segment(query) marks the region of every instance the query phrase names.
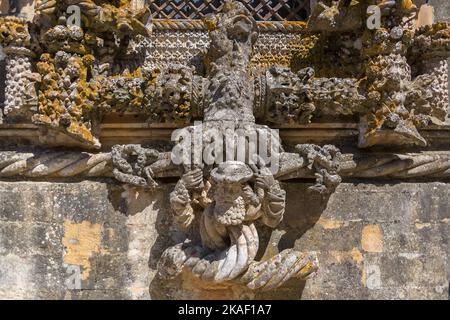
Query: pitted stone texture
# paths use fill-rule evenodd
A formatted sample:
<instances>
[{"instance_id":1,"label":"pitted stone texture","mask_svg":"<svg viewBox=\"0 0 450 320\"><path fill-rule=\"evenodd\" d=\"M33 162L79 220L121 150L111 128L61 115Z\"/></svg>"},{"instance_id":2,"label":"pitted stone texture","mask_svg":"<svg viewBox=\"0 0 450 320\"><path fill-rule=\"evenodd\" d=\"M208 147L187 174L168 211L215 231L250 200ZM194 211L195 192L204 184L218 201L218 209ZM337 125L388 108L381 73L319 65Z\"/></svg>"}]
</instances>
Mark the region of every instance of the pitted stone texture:
<instances>
[{"instance_id":1,"label":"pitted stone texture","mask_svg":"<svg viewBox=\"0 0 450 320\"><path fill-rule=\"evenodd\" d=\"M0 125L3 121L3 108L5 101L5 87L6 75L5 68L6 66L5 61L1 55L3 53L0 53Z\"/></svg>"},{"instance_id":2,"label":"pitted stone texture","mask_svg":"<svg viewBox=\"0 0 450 320\"><path fill-rule=\"evenodd\" d=\"M443 21L450 22L450 2L446 1L438 0L432 0L428 2L436 9L434 9L435 15L435 20L439 21ZM448 70L449 78L450 79L450 69ZM450 80L449 81L449 92L450 90ZM447 122L450 122L450 119L448 119ZM449 104L449 111L450 109L450 102Z\"/></svg>"},{"instance_id":3,"label":"pitted stone texture","mask_svg":"<svg viewBox=\"0 0 450 320\"><path fill-rule=\"evenodd\" d=\"M441 0L430 0L428 3L434 7L435 19L437 21L446 21L450 22L450 2Z\"/></svg>"},{"instance_id":4,"label":"pitted stone texture","mask_svg":"<svg viewBox=\"0 0 450 320\"><path fill-rule=\"evenodd\" d=\"M309 299L447 299L448 291L448 276L445 271L449 261L447 236L443 232L449 228L448 205L445 199L450 191L448 184L438 183L419 183L387 185L383 184L367 185L362 184L354 185L345 183L338 187L335 194L331 195L326 209L317 220L313 228L306 230L300 240L295 240L298 235L285 237L297 244L299 250L318 250L321 264L317 277L307 282L302 298ZM296 232L291 229L302 231L306 223L291 216L295 206L299 206L311 208L311 213L321 210L310 205L310 199L304 198L286 209L286 224L290 225L286 235ZM300 194L296 186L289 184L287 188L288 197Z\"/></svg>"}]
</instances>

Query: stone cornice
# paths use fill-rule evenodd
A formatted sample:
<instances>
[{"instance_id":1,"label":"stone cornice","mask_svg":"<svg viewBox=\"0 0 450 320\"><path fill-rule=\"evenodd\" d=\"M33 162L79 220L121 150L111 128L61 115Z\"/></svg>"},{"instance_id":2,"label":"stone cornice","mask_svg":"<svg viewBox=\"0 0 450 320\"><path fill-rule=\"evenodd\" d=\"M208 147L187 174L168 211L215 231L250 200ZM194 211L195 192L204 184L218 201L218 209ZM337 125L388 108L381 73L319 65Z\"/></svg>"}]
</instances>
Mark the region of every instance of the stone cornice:
<instances>
[{"instance_id":1,"label":"stone cornice","mask_svg":"<svg viewBox=\"0 0 450 320\"><path fill-rule=\"evenodd\" d=\"M140 123L133 122L131 123L103 123L100 127L100 140L106 148L115 144L125 144L144 143L155 140L169 141L173 130L181 127L174 124L165 123L157 124ZM302 143L313 141L318 143L329 142L339 143L342 139L351 139L356 141L358 137L358 124L354 123L313 123L308 125L276 126L272 128L280 130L280 136L286 144ZM0 124L0 136L3 142L0 142L0 147L13 139L33 143L39 144L39 127L32 124ZM431 141L431 148L434 145L438 146L446 143L450 143L450 125L445 125L441 126L430 126L419 131L427 140Z\"/></svg>"}]
</instances>

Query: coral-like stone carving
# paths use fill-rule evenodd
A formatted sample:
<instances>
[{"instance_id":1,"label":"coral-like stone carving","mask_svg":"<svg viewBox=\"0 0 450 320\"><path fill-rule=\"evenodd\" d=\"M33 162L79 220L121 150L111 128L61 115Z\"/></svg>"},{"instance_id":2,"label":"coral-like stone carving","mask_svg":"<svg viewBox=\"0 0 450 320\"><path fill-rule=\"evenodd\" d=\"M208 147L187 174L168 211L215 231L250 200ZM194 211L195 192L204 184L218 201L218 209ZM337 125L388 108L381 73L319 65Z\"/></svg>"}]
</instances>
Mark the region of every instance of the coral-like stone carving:
<instances>
[{"instance_id":1,"label":"coral-like stone carving","mask_svg":"<svg viewBox=\"0 0 450 320\"><path fill-rule=\"evenodd\" d=\"M183 126L198 118L233 120L239 112L245 113L248 122L259 121L282 126L306 124L317 118L360 117L360 148L380 144L413 144L424 146L428 143L420 133L420 129L431 124L441 124L447 117L448 94L446 89L449 25L444 23L415 28L417 9L410 0L394 1L319 1L306 25L297 23L257 23L248 19L238 9L226 4L222 13L206 21L154 21L160 33L174 28L183 39L191 35L199 38L203 45L187 56L188 62L173 56L168 50L164 61L175 61L166 65L153 64L162 59L155 50L148 53L157 55L146 59L146 65L142 64L143 47L163 46L157 38L149 37L148 8L131 1L100 4L93 0L59 1L37 1L35 21L30 26L12 18L1 27L8 30L0 41L6 49L15 41L13 53L20 47L21 54L10 54L7 65L18 80L10 79L7 85L6 118L11 120L22 109L25 119L39 107L33 119L35 123L69 136L85 148L100 148L98 125L105 114L130 112L146 115L150 122L174 122ZM255 64L254 59L259 59L272 49L259 46L258 56L252 55L257 40L258 29L263 29L266 42L282 32L290 46L280 49L284 58L263 64ZM381 26L370 31L366 25L368 18L367 7L370 3L381 8ZM73 25L72 18L66 11L70 4L81 8L80 26ZM33 72L34 66L30 58L34 54L38 59L36 67L39 74ZM287 67L286 57L295 51L295 57ZM167 34L167 45L173 47L173 35ZM202 50L208 48L206 59L202 62ZM208 38L202 30L205 26L210 29Z\"/></svg>"},{"instance_id":2,"label":"coral-like stone carving","mask_svg":"<svg viewBox=\"0 0 450 320\"><path fill-rule=\"evenodd\" d=\"M301 145L297 145L296 150L303 158L309 169L313 169L316 177L316 184L309 189L314 190L322 194L328 194L332 193L342 180L338 173L339 171L342 159L341 158L342 156L339 149L331 145L325 145L323 148L316 145L305 144Z\"/></svg>"},{"instance_id":3,"label":"coral-like stone carving","mask_svg":"<svg viewBox=\"0 0 450 320\"><path fill-rule=\"evenodd\" d=\"M40 75L34 72L33 73L32 58L35 55L31 49L31 37L28 31L27 23L25 19L13 17L0 17L0 44L3 48L3 51L6 55L6 63L5 104L4 113L9 121L28 121L32 114L36 112L38 104L38 95L36 89L36 83L40 81Z\"/></svg>"},{"instance_id":4,"label":"coral-like stone carving","mask_svg":"<svg viewBox=\"0 0 450 320\"><path fill-rule=\"evenodd\" d=\"M162 177L172 174L179 175L177 169L171 160L171 153L160 152L154 149L145 148L140 145L117 145L112 148L111 154L112 166L112 174L118 181L131 186L143 188L153 188L158 186L158 183L154 180L155 176Z\"/></svg>"},{"instance_id":5,"label":"coral-like stone carving","mask_svg":"<svg viewBox=\"0 0 450 320\"><path fill-rule=\"evenodd\" d=\"M34 22L39 29L39 47L35 50L40 56L37 68L42 78L39 91L39 110L32 120L37 124L59 131L78 141L80 145L89 148L100 148L97 125L101 120L103 113L114 111L115 106L120 111L126 108L140 108L142 104L142 80L137 79L141 72L132 66L127 65L127 59L133 56L132 41L138 35L148 36L149 30L146 25L149 15L147 7L136 8L131 1L122 1L115 3L98 3L94 1L37 1ZM80 10L79 25L70 21L72 18L66 11L71 6L77 6Z\"/></svg>"},{"instance_id":6,"label":"coral-like stone carving","mask_svg":"<svg viewBox=\"0 0 450 320\"><path fill-rule=\"evenodd\" d=\"M161 30L172 24L186 36L198 35L204 52L174 53L171 62L163 66L149 60L143 61L142 44L150 46L149 12L145 6L137 6L135 1L99 1L87 0L65 1L43 0L36 3L36 15L33 23L10 17L0 18L0 42L7 56L7 80L5 113L7 121L31 120L41 128L41 140L45 142L63 135L82 148L100 148L99 125L105 115L130 113L146 116L149 122L181 124L186 132L194 132L199 126L189 126L193 120L204 119L199 134L203 140L188 156L202 155L207 141L223 139L207 135L212 131L222 133L238 129L246 136L271 128L257 122L282 126L306 125L316 118L359 118L359 146L416 144L424 147L427 143L419 129L432 124L442 124L448 115L447 61L450 51L450 26L442 23L416 29L414 22L417 10L410 0L392 1L319 1L306 26L296 23L258 24L240 2L226 1L220 14L203 22L155 22ZM272 133L261 138L263 143L258 150L279 155L278 169L273 171L272 162L252 154L240 160L233 152L240 147L247 152L253 147L247 141L226 150L223 161L208 163L175 163L172 154L134 144L114 146L110 153L89 154L80 152L0 153L0 177L52 178L79 177L112 177L121 183L149 191L157 187L159 178L168 177L180 178L169 198L175 223L186 235L186 239L165 251L158 264L159 276L171 278L183 273L197 277L211 285L240 284L254 290L270 290L282 285L291 278L305 279L318 269L316 254L287 249L277 253L262 247L259 238L262 230L280 228L285 210L287 197L280 181L302 177L316 180L310 190L327 198L341 182L342 177L388 177L405 178L450 176L449 154L386 154L367 158L342 154L336 146L328 145L298 144L292 152L285 152L278 141L272 141L279 135ZM294 29L303 35L289 38L278 60L266 52L255 58L254 51L261 29L268 31L264 39L275 39L278 31L286 33ZM366 26L368 4L378 5L382 13L380 29L368 30ZM74 21L66 9L74 5L80 8L80 19ZM208 27L208 36L200 31L200 25ZM189 56L189 62L183 64L180 57ZM293 47L297 52L290 62ZM155 61L167 61L157 56Z\"/></svg>"},{"instance_id":7,"label":"coral-like stone carving","mask_svg":"<svg viewBox=\"0 0 450 320\"><path fill-rule=\"evenodd\" d=\"M173 64L164 69L158 77L155 83L147 88L145 92L146 104L150 117L150 121L155 122L173 122L183 124L189 124L193 116L192 105L193 84L194 78L192 70L181 65L175 65Z\"/></svg>"},{"instance_id":8,"label":"coral-like stone carving","mask_svg":"<svg viewBox=\"0 0 450 320\"><path fill-rule=\"evenodd\" d=\"M87 0L64 1L44 0L38 0L35 9L39 15L38 19L47 20L46 22L54 23L62 17L61 13L66 11L68 5L78 6L83 14L83 21L88 29L95 30L100 33L111 32L116 33L121 37L135 33L148 34L148 30L145 25L149 17L150 12L148 8L144 6L140 7L134 4L135 1L108 1L113 3L99 1Z\"/></svg>"},{"instance_id":9,"label":"coral-like stone carving","mask_svg":"<svg viewBox=\"0 0 450 320\"><path fill-rule=\"evenodd\" d=\"M360 1L355 2L343 1L319 1L308 22L307 35L299 42L297 58L293 63L294 68L313 67L317 75L326 78L313 80L311 99L316 106L317 115L335 114L344 115L359 115L361 120L359 146L364 147L381 144L388 145L411 144L426 146L427 142L418 130L430 124L441 124L445 119L448 111L447 70L447 59L450 53L448 42L449 24L441 23L416 29L415 24L417 9L411 1L372 1L372 2ZM366 12L369 4L378 6L381 12L380 27L369 30L366 24L369 17ZM331 82L329 93L324 95L324 90L316 85L321 82L325 84ZM344 89L333 93L333 89L340 86ZM326 55L327 61L322 60Z\"/></svg>"},{"instance_id":10,"label":"coral-like stone carving","mask_svg":"<svg viewBox=\"0 0 450 320\"><path fill-rule=\"evenodd\" d=\"M311 100L311 95L309 91L308 83L314 74L314 70L306 68L299 71L298 74L293 74L289 68L285 67L274 66L267 71L266 76L267 113L266 118L269 121L276 124L291 123L309 123L313 113L315 111L315 107Z\"/></svg>"}]
</instances>

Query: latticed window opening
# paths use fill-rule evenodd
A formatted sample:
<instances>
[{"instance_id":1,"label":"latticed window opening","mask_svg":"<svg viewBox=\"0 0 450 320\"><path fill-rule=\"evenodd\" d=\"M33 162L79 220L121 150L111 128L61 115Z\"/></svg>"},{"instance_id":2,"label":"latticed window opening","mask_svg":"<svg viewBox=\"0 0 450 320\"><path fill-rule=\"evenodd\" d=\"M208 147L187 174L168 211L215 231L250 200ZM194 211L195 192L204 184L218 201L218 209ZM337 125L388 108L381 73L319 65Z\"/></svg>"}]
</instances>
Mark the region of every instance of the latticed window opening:
<instances>
[{"instance_id":1,"label":"latticed window opening","mask_svg":"<svg viewBox=\"0 0 450 320\"><path fill-rule=\"evenodd\" d=\"M162 0L155 0L150 2L150 8L155 19L200 19L212 14L219 12L225 1L221 0L174 0L170 1ZM309 14L309 0L238 0L243 3L252 14L256 20L269 21L280 21L284 20L297 21L302 21L306 20Z\"/></svg>"}]
</instances>

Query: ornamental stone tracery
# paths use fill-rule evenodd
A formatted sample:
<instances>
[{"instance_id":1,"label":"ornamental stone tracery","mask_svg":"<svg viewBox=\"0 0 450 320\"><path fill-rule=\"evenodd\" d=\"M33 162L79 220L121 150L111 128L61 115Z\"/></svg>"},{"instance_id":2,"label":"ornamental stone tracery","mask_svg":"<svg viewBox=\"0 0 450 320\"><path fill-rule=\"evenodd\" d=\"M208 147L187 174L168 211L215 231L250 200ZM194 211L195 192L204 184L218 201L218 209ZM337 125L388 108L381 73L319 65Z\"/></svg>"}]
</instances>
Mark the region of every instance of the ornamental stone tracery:
<instances>
[{"instance_id":1,"label":"ornamental stone tracery","mask_svg":"<svg viewBox=\"0 0 450 320\"><path fill-rule=\"evenodd\" d=\"M450 177L450 155L445 151L420 151L430 145L422 131L430 127L447 125L449 107L447 85L450 27L447 23L416 26L418 8L409 0L318 1L307 21L256 21L246 6L238 1L225 1L219 13L201 20L152 20L148 6L132 1L36 1L33 21L11 16L0 17L0 43L6 56L7 77L3 112L6 125L32 124L37 127L41 144L48 147L75 147L85 151L41 149L0 152L0 178L112 178L129 188L151 193L165 177L179 179L169 197L174 222L187 238L165 250L158 263L158 277L171 279L183 274L198 278L212 286L232 284L262 291L275 289L292 278L305 280L319 269L316 252L303 252L290 248L277 252L261 245L259 237L261 230L276 230L282 222L287 200L282 181L305 178L316 182L309 190L326 199L345 178L441 179ZM279 170L272 172L265 160L225 158L220 164L175 164L170 151L133 144L116 144L109 150L101 145L101 126L106 118L117 116L140 116L150 125L174 125L189 132L198 132L205 143L211 139L209 131L243 130L246 134L276 127L298 128L311 123L333 123L333 119L356 120L358 133L357 147L387 146L391 148L414 148L411 152L344 153L336 145L304 143L288 146L273 144L265 137L268 154L279 153ZM379 5L382 13L381 28L370 30L365 25L368 5ZM77 5L81 10L81 26L68 24L68 5ZM189 156L205 151L203 141ZM192 125L197 119L204 122Z\"/></svg>"}]
</instances>

